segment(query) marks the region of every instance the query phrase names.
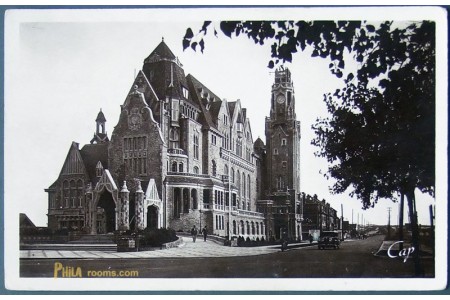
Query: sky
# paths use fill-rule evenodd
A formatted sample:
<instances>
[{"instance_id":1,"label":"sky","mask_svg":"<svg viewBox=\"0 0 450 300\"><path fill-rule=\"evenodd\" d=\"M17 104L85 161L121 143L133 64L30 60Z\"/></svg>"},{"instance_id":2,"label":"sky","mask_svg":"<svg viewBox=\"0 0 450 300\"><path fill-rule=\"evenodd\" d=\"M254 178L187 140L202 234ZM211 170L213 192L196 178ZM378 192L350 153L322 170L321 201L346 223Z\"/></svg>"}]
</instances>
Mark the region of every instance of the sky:
<instances>
[{"instance_id":1,"label":"sky","mask_svg":"<svg viewBox=\"0 0 450 300\"><path fill-rule=\"evenodd\" d=\"M211 33L206 39L205 53L182 49L182 39L188 26L197 31L207 16L220 20L225 16L210 10L179 11L171 10L82 11L70 10L38 10L7 15L6 56L5 65L5 212L11 219L25 212L37 226L47 226L47 188L57 179L72 141L80 143L80 148L92 139L97 114L101 108L107 120L106 129L110 137L118 120L121 105L132 85L135 74L142 68L143 61L163 39L182 64L186 74L192 74L220 97L229 101L240 99L250 119L254 141L259 137L265 140L264 125L265 117L269 115L271 87L274 79L273 70L266 68L270 58L270 46L258 46L244 37L230 39L221 34L217 39ZM301 191L324 199L341 214L342 204L344 219L354 223L388 224L388 208L391 208L391 225L398 225L398 203L382 198L374 208L363 211L359 200L352 198L347 194L333 195L328 190L334 181L325 179L327 161L314 155L318 149L311 145L314 133L311 127L319 117L326 117L327 113L322 99L324 94L342 86L343 82L329 72L327 59L311 58L307 52L294 54L293 63L284 65L291 70L295 89L297 119L301 122ZM434 199L416 191L419 223L430 224L428 206L437 203ZM259 18L268 12L241 10L232 17ZM291 16L292 12L282 10L271 18ZM14 24L8 27L8 19Z\"/></svg>"}]
</instances>

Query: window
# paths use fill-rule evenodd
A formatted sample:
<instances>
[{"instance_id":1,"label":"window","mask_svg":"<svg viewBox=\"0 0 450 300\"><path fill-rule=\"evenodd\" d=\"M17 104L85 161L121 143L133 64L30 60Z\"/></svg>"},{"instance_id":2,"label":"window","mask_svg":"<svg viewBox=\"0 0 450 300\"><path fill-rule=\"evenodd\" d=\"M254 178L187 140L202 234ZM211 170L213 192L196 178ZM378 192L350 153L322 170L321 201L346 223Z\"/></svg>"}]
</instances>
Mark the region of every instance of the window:
<instances>
[{"instance_id":1,"label":"window","mask_svg":"<svg viewBox=\"0 0 450 300\"><path fill-rule=\"evenodd\" d=\"M251 187L250 175L248 174L247 178L247 182L248 190L247 188L248 192L248 198L252 197L251 196L251 190L250 185Z\"/></svg>"},{"instance_id":2,"label":"window","mask_svg":"<svg viewBox=\"0 0 450 300\"><path fill-rule=\"evenodd\" d=\"M212 175L215 176L217 175L217 171L216 167L217 168L215 160L212 160Z\"/></svg>"},{"instance_id":3,"label":"window","mask_svg":"<svg viewBox=\"0 0 450 300\"><path fill-rule=\"evenodd\" d=\"M285 168L287 167L287 161L283 161L282 163L282 167Z\"/></svg>"},{"instance_id":4,"label":"window","mask_svg":"<svg viewBox=\"0 0 450 300\"><path fill-rule=\"evenodd\" d=\"M284 137L281 142L282 147L283 146L286 146L287 145L287 141Z\"/></svg>"},{"instance_id":5,"label":"window","mask_svg":"<svg viewBox=\"0 0 450 300\"><path fill-rule=\"evenodd\" d=\"M199 136L196 134L194 134L194 159L199 159Z\"/></svg>"},{"instance_id":6,"label":"window","mask_svg":"<svg viewBox=\"0 0 450 300\"><path fill-rule=\"evenodd\" d=\"M182 86L182 90L184 98L187 99L189 98L189 92L187 88L183 87Z\"/></svg>"},{"instance_id":7,"label":"window","mask_svg":"<svg viewBox=\"0 0 450 300\"><path fill-rule=\"evenodd\" d=\"M278 176L277 181L277 186L278 190L283 190L284 188L284 181L282 177L283 176Z\"/></svg>"},{"instance_id":8,"label":"window","mask_svg":"<svg viewBox=\"0 0 450 300\"><path fill-rule=\"evenodd\" d=\"M78 207L82 207L83 190L83 183L81 179L80 178L77 182L77 193L78 203Z\"/></svg>"},{"instance_id":9,"label":"window","mask_svg":"<svg viewBox=\"0 0 450 300\"><path fill-rule=\"evenodd\" d=\"M171 171L173 172L177 172L177 162L173 162L172 164L172 168Z\"/></svg>"},{"instance_id":10,"label":"window","mask_svg":"<svg viewBox=\"0 0 450 300\"><path fill-rule=\"evenodd\" d=\"M279 153L277 148L275 148L273 153L274 155L278 155Z\"/></svg>"},{"instance_id":11,"label":"window","mask_svg":"<svg viewBox=\"0 0 450 300\"><path fill-rule=\"evenodd\" d=\"M179 100L172 100L172 121L178 121L179 113Z\"/></svg>"},{"instance_id":12,"label":"window","mask_svg":"<svg viewBox=\"0 0 450 300\"><path fill-rule=\"evenodd\" d=\"M68 181L64 181L63 184L63 199L64 207L68 207L69 205L69 200L70 192L69 185Z\"/></svg>"},{"instance_id":13,"label":"window","mask_svg":"<svg viewBox=\"0 0 450 300\"><path fill-rule=\"evenodd\" d=\"M181 161L179 164L179 172L182 173L183 173L183 164Z\"/></svg>"},{"instance_id":14,"label":"window","mask_svg":"<svg viewBox=\"0 0 450 300\"><path fill-rule=\"evenodd\" d=\"M228 175L228 167L226 163L224 166L224 175Z\"/></svg>"},{"instance_id":15,"label":"window","mask_svg":"<svg viewBox=\"0 0 450 300\"><path fill-rule=\"evenodd\" d=\"M193 169L194 174L199 174L199 169L196 165Z\"/></svg>"}]
</instances>

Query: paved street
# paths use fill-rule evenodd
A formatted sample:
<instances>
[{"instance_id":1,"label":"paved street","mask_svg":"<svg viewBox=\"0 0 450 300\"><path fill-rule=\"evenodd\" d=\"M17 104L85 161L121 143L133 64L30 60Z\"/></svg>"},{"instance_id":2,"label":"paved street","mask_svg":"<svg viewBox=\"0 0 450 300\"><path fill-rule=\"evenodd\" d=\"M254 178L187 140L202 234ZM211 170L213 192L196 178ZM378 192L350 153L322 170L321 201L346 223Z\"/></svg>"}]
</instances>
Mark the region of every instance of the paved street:
<instances>
[{"instance_id":1,"label":"paved street","mask_svg":"<svg viewBox=\"0 0 450 300\"><path fill-rule=\"evenodd\" d=\"M86 259L79 257L75 259L68 258L69 253L64 252L65 258L60 257L51 259L21 259L20 273L22 277L53 277L55 261L70 267L80 267L85 278L88 270L138 270L140 278L292 278L358 278L362 277L403 278L410 278L414 272L414 267L411 259L404 263L399 259L393 259L386 257L375 257L373 254L381 244L382 236L377 236L363 240L345 241L339 250L318 250L316 246L289 249L285 252L270 247L252 248L238 248L226 247L210 242L197 241L194 245L189 239L185 239L185 244L182 248L138 253L123 253L124 257L118 257L119 253L108 253L109 258L93 257ZM434 277L434 261L429 258L423 260L426 276ZM146 258L140 255L148 255Z\"/></svg>"},{"instance_id":2,"label":"paved street","mask_svg":"<svg viewBox=\"0 0 450 300\"><path fill-rule=\"evenodd\" d=\"M205 242L200 238L194 243L190 237L183 237L183 243L179 248L175 248L160 250L136 252L95 251L65 250L21 250L20 257L24 259L33 258L37 259L41 258L62 259L95 259L118 258L132 259L135 258L159 258L192 257L224 257L247 256L266 254L280 251L278 246L254 247L243 248L245 247L226 247L209 240Z\"/></svg>"}]
</instances>

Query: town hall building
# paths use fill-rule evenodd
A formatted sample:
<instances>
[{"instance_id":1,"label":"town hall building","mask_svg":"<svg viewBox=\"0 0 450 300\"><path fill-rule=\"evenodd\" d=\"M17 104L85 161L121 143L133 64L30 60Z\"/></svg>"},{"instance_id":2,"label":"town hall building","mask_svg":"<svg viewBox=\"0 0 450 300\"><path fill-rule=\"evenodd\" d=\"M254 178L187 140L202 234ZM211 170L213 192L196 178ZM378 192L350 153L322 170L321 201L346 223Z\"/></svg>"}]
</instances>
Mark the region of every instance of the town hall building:
<instances>
[{"instance_id":1,"label":"town hall building","mask_svg":"<svg viewBox=\"0 0 450 300\"><path fill-rule=\"evenodd\" d=\"M253 239L279 239L283 232L293 239L301 239L302 207L300 192L300 124L295 115L295 96L290 70L281 68L275 71L275 81L272 88L270 116L266 118L266 143L259 139L254 141L247 112L240 100L230 101L222 99L191 74L185 75L182 65L163 40L145 60L142 69L137 75L124 102L120 107L120 117L109 138L106 129L106 118L101 109L96 119L96 130L89 144L82 146L74 142L70 145L68 153L57 180L45 190L48 194L48 227L54 230L69 228L92 234L98 234L129 230L141 230L145 228L171 228L177 231L189 231L192 226L202 227L206 225L210 234L226 237L237 236Z\"/></svg>"}]
</instances>

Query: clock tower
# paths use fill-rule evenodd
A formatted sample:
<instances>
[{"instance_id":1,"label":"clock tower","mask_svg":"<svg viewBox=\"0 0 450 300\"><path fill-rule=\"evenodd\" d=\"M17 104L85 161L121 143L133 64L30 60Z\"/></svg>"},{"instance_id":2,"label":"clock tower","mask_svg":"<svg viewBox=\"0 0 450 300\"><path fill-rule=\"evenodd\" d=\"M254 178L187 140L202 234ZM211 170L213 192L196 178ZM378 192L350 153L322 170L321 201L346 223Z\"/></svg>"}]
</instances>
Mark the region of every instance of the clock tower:
<instances>
[{"instance_id":1,"label":"clock tower","mask_svg":"<svg viewBox=\"0 0 450 300\"><path fill-rule=\"evenodd\" d=\"M266 180L265 184L266 188L265 193L266 199L269 199L272 206L273 220L273 234L277 239L287 235L292 239L301 239L301 235L302 207L300 193L300 122L296 120L295 105L295 93L290 70L286 68L281 68L275 71L275 78L271 92L271 102L270 117L266 118L265 126L266 142Z\"/></svg>"}]
</instances>

